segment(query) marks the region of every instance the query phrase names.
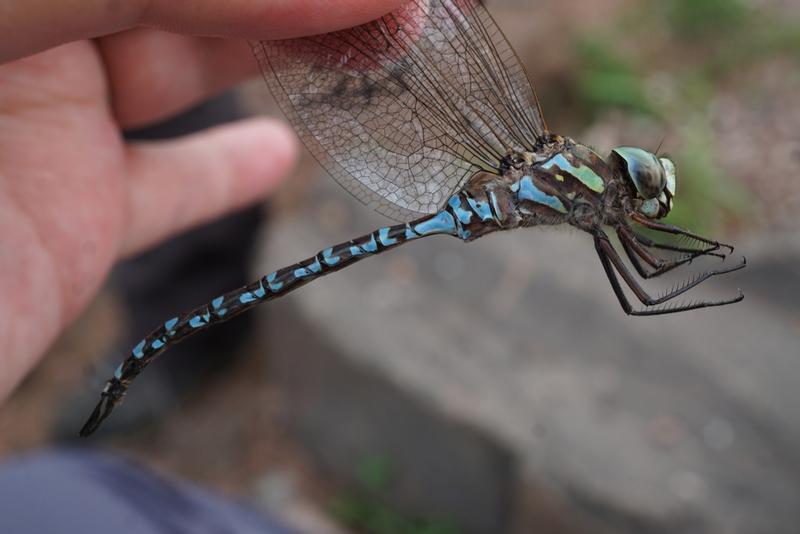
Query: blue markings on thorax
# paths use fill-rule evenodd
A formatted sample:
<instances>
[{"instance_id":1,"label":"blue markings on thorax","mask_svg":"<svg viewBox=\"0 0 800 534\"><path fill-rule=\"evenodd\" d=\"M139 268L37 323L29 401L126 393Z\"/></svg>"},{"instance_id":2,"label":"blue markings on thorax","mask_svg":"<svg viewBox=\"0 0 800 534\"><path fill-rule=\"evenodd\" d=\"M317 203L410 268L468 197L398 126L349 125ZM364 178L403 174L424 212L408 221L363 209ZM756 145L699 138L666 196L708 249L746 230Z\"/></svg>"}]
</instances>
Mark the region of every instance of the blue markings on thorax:
<instances>
[{"instance_id":1,"label":"blue markings on thorax","mask_svg":"<svg viewBox=\"0 0 800 534\"><path fill-rule=\"evenodd\" d=\"M490 202L495 214L502 219L502 211L500 207L499 200L495 192L490 190L488 193Z\"/></svg>"},{"instance_id":2,"label":"blue markings on thorax","mask_svg":"<svg viewBox=\"0 0 800 534\"><path fill-rule=\"evenodd\" d=\"M572 175L587 187L595 192L602 193L605 189L605 185L601 177L587 166L581 165L577 167L570 163L563 154L558 154L547 162L541 165L544 170L550 170L557 169L568 173Z\"/></svg>"},{"instance_id":3,"label":"blue markings on thorax","mask_svg":"<svg viewBox=\"0 0 800 534\"><path fill-rule=\"evenodd\" d=\"M486 222L494 220L494 216L490 205L488 202L484 202L476 200L470 197L467 197L467 201L472 209L480 218L482 222Z\"/></svg>"},{"instance_id":4,"label":"blue markings on thorax","mask_svg":"<svg viewBox=\"0 0 800 534\"><path fill-rule=\"evenodd\" d=\"M561 200L540 190L533 182L532 177L528 176L524 176L520 181L512 185L512 192L517 193L519 199L531 201L547 206L562 213L568 213Z\"/></svg>"}]
</instances>

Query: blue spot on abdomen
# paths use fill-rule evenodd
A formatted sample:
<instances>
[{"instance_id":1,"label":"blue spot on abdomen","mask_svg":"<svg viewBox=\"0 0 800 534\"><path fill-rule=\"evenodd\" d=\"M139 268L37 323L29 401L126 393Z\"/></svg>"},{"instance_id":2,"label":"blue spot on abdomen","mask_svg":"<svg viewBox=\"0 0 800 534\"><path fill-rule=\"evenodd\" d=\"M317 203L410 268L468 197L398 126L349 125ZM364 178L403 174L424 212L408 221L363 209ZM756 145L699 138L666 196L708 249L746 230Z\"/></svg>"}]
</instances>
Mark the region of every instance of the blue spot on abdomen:
<instances>
[{"instance_id":1,"label":"blue spot on abdomen","mask_svg":"<svg viewBox=\"0 0 800 534\"><path fill-rule=\"evenodd\" d=\"M217 316L222 317L227 314L227 309L221 307L224 302L224 296L220 296L212 301L212 307Z\"/></svg>"},{"instance_id":2,"label":"blue spot on abdomen","mask_svg":"<svg viewBox=\"0 0 800 534\"><path fill-rule=\"evenodd\" d=\"M370 235L370 241L362 246L365 251L369 253L376 253L378 250L378 244L374 234Z\"/></svg>"},{"instance_id":3,"label":"blue spot on abdomen","mask_svg":"<svg viewBox=\"0 0 800 534\"><path fill-rule=\"evenodd\" d=\"M438 234L445 234L456 235L458 231L456 227L455 221L452 215L446 211L442 211L427 220L419 223L414 227L414 231L422 236Z\"/></svg>"},{"instance_id":4,"label":"blue spot on abdomen","mask_svg":"<svg viewBox=\"0 0 800 534\"><path fill-rule=\"evenodd\" d=\"M395 238L390 238L389 235L390 228L381 228L378 232L378 237L382 245L387 247L398 244L399 241Z\"/></svg>"},{"instance_id":5,"label":"blue spot on abdomen","mask_svg":"<svg viewBox=\"0 0 800 534\"><path fill-rule=\"evenodd\" d=\"M249 293L243 293L239 298L240 303L243 304L248 304L254 302L258 300L254 294L247 292Z\"/></svg>"},{"instance_id":6,"label":"blue spot on abdomen","mask_svg":"<svg viewBox=\"0 0 800 534\"><path fill-rule=\"evenodd\" d=\"M143 340L133 349L132 354L135 358L140 359L144 357L144 355L143 351L145 347L147 341Z\"/></svg>"},{"instance_id":7,"label":"blue spot on abdomen","mask_svg":"<svg viewBox=\"0 0 800 534\"><path fill-rule=\"evenodd\" d=\"M322 251L323 260L326 264L330 266L334 266L338 264L341 260L341 258L337 256L333 256L333 248L329 248Z\"/></svg>"},{"instance_id":8,"label":"blue spot on abdomen","mask_svg":"<svg viewBox=\"0 0 800 534\"><path fill-rule=\"evenodd\" d=\"M266 277L267 283L269 288L271 292L275 293L280 292L283 287L285 283L281 282L276 283L275 281L277 277L278 272L273 272Z\"/></svg>"},{"instance_id":9,"label":"blue spot on abdomen","mask_svg":"<svg viewBox=\"0 0 800 534\"><path fill-rule=\"evenodd\" d=\"M263 286L262 282L259 287L254 293L255 297L259 299L261 299L265 298L266 294L266 290Z\"/></svg>"}]
</instances>

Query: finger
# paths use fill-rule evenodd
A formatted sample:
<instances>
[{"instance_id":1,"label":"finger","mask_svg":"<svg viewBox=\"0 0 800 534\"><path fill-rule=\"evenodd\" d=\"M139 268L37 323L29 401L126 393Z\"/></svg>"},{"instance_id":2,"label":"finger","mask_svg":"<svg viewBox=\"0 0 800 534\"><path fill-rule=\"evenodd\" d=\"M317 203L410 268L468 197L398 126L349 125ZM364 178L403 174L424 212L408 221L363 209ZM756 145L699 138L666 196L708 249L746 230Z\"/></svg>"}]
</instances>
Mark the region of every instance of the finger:
<instances>
[{"instance_id":1,"label":"finger","mask_svg":"<svg viewBox=\"0 0 800 534\"><path fill-rule=\"evenodd\" d=\"M141 29L117 33L97 41L106 65L115 117L124 129L137 128L171 116L257 73L258 66L247 43L241 40L188 37L147 29Z\"/></svg>"},{"instance_id":2,"label":"finger","mask_svg":"<svg viewBox=\"0 0 800 534\"><path fill-rule=\"evenodd\" d=\"M401 0L247 0L116 0L27 0L14 2L4 2L0 19L0 63L34 53L70 41L106 35L137 26L150 26L194 35L236 37L254 39L277 39L326 32L356 25L377 18L398 6Z\"/></svg>"},{"instance_id":3,"label":"finger","mask_svg":"<svg viewBox=\"0 0 800 534\"><path fill-rule=\"evenodd\" d=\"M132 26L141 15L145 0L129 0L121 2L112 0L26 0L17 2L4 2L0 19L0 63L12 60L72 41L111 33Z\"/></svg>"},{"instance_id":4,"label":"finger","mask_svg":"<svg viewBox=\"0 0 800 534\"><path fill-rule=\"evenodd\" d=\"M273 120L255 119L219 127L173 141L131 145L129 160L130 183L128 225L121 252L125 256L138 252L172 235L258 201L278 184L291 168L298 152L294 134L283 124Z\"/></svg>"},{"instance_id":5,"label":"finger","mask_svg":"<svg viewBox=\"0 0 800 534\"><path fill-rule=\"evenodd\" d=\"M215 0L151 0L149 9L142 14L141 22L146 25L181 33L210 36L239 37L250 39L280 39L324 33L358 25L378 18L401 5L402 0L245 0L229 0L222 2Z\"/></svg>"}]
</instances>

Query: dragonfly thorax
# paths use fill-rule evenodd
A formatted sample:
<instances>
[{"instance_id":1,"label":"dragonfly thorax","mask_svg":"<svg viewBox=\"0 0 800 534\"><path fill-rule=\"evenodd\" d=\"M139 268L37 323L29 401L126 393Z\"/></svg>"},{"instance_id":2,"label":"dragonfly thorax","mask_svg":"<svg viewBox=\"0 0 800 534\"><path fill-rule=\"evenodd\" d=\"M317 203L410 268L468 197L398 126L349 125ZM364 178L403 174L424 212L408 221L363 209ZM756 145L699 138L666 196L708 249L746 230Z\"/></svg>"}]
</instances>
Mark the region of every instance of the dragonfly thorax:
<instances>
[{"instance_id":1,"label":"dragonfly thorax","mask_svg":"<svg viewBox=\"0 0 800 534\"><path fill-rule=\"evenodd\" d=\"M659 219L664 217L670 212L676 188L676 175L674 162L667 158L659 158L654 154L640 148L630 147L619 147L612 151L610 162L617 170L635 193L636 207L637 211L649 219Z\"/></svg>"}]
</instances>

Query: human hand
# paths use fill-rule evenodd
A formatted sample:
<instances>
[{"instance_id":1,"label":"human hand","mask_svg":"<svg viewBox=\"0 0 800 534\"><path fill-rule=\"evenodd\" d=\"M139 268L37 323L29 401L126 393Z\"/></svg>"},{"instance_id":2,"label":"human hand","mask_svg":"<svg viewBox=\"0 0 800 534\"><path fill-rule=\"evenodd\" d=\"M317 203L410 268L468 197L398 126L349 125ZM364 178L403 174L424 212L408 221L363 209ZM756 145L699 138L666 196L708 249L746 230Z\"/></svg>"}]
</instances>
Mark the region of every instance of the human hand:
<instances>
[{"instance_id":1,"label":"human hand","mask_svg":"<svg viewBox=\"0 0 800 534\"><path fill-rule=\"evenodd\" d=\"M256 72L257 66L245 41L180 35L156 30L160 27L185 34L260 39L277 39L336 30L374 19L396 7L400 0L232 0L220 3L214 0L28 0L4 6L0 29L0 401L5 399L58 335L90 301L116 260L144 249L169 236L260 199L289 171L297 151L294 137L282 123L264 119L243 121L171 142L125 144L120 130L146 125L169 116Z\"/></svg>"}]
</instances>

